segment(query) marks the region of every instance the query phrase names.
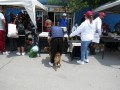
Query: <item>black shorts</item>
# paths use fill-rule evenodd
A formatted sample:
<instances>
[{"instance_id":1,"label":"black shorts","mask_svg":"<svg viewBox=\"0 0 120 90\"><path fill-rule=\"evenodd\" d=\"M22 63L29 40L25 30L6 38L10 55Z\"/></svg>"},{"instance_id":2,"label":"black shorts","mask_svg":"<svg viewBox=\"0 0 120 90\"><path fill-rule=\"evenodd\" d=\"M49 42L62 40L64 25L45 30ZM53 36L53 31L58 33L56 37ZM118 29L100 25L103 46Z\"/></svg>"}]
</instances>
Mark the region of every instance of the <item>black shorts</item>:
<instances>
[{"instance_id":1,"label":"black shorts","mask_svg":"<svg viewBox=\"0 0 120 90\"><path fill-rule=\"evenodd\" d=\"M24 47L25 45L25 36L18 36L20 37L16 39L17 48L18 47Z\"/></svg>"},{"instance_id":2,"label":"black shorts","mask_svg":"<svg viewBox=\"0 0 120 90\"><path fill-rule=\"evenodd\" d=\"M51 59L51 63L54 63L54 58L56 53L59 52L62 56L63 46L63 38L58 38L60 37L56 38L52 38L51 40L50 47Z\"/></svg>"}]
</instances>

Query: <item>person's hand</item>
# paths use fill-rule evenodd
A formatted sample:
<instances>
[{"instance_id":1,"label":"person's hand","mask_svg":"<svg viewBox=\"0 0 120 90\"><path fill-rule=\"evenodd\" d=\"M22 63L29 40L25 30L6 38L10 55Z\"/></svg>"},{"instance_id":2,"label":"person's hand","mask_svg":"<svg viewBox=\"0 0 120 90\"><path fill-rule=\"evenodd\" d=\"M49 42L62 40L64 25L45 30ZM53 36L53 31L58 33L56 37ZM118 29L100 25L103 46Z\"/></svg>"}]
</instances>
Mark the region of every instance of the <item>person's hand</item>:
<instances>
[{"instance_id":1,"label":"person's hand","mask_svg":"<svg viewBox=\"0 0 120 90\"><path fill-rule=\"evenodd\" d=\"M72 37L72 36L70 34L68 37L70 41Z\"/></svg>"},{"instance_id":2,"label":"person's hand","mask_svg":"<svg viewBox=\"0 0 120 90\"><path fill-rule=\"evenodd\" d=\"M48 35L48 43L50 47L50 45L51 39Z\"/></svg>"}]
</instances>

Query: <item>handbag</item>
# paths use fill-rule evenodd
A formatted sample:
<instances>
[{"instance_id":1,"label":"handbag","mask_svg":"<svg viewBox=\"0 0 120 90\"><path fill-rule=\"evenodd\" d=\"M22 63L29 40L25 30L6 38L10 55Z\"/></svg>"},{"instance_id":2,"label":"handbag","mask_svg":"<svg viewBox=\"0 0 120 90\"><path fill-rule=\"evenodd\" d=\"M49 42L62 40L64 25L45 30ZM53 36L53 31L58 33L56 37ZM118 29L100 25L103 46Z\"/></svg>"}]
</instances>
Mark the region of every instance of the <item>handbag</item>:
<instances>
[{"instance_id":1,"label":"handbag","mask_svg":"<svg viewBox=\"0 0 120 90\"><path fill-rule=\"evenodd\" d=\"M18 32L16 28L16 25L14 24L9 23L8 26L8 32L7 36L13 38L18 38L19 36L18 37Z\"/></svg>"}]
</instances>

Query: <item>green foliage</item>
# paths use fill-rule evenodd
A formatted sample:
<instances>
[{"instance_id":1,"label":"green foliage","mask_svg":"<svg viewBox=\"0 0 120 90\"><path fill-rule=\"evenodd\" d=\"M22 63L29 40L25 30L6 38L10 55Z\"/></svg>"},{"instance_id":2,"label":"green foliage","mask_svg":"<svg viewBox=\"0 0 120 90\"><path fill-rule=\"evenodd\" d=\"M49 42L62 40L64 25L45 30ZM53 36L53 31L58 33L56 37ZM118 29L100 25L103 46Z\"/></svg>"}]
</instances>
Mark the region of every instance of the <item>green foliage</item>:
<instances>
[{"instance_id":1,"label":"green foliage","mask_svg":"<svg viewBox=\"0 0 120 90\"><path fill-rule=\"evenodd\" d=\"M108 2L117 1L115 0L48 0L48 4L57 5L55 4L63 6L65 8L71 9L72 11L76 12L84 8L90 7L91 8L95 8Z\"/></svg>"},{"instance_id":2,"label":"green foliage","mask_svg":"<svg viewBox=\"0 0 120 90\"><path fill-rule=\"evenodd\" d=\"M66 7L74 11L77 11L82 9L86 7L88 7L88 5L87 1L83 2L83 0L69 0L69 3L65 6L68 6Z\"/></svg>"},{"instance_id":3,"label":"green foliage","mask_svg":"<svg viewBox=\"0 0 120 90\"><path fill-rule=\"evenodd\" d=\"M64 4L60 2L62 1L56 0L48 0L47 4L50 5L62 5Z\"/></svg>"}]
</instances>

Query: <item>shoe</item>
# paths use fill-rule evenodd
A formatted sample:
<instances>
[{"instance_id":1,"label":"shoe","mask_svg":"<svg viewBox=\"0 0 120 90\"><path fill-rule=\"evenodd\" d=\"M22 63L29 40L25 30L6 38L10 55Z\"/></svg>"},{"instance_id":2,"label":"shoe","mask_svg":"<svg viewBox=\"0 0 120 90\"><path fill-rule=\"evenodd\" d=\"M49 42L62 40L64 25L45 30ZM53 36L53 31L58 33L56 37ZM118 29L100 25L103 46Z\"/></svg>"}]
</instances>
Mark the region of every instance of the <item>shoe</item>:
<instances>
[{"instance_id":1,"label":"shoe","mask_svg":"<svg viewBox=\"0 0 120 90\"><path fill-rule=\"evenodd\" d=\"M25 52L23 52L22 55L25 55Z\"/></svg>"},{"instance_id":2,"label":"shoe","mask_svg":"<svg viewBox=\"0 0 120 90\"><path fill-rule=\"evenodd\" d=\"M6 52L1 53L4 55L9 55L9 52L6 51Z\"/></svg>"},{"instance_id":3,"label":"shoe","mask_svg":"<svg viewBox=\"0 0 120 90\"><path fill-rule=\"evenodd\" d=\"M53 63L49 62L49 64L52 68L53 64Z\"/></svg>"},{"instance_id":4,"label":"shoe","mask_svg":"<svg viewBox=\"0 0 120 90\"><path fill-rule=\"evenodd\" d=\"M85 59L84 62L89 63L89 59Z\"/></svg>"},{"instance_id":5,"label":"shoe","mask_svg":"<svg viewBox=\"0 0 120 90\"><path fill-rule=\"evenodd\" d=\"M6 55L6 52L2 52L3 55Z\"/></svg>"},{"instance_id":6,"label":"shoe","mask_svg":"<svg viewBox=\"0 0 120 90\"><path fill-rule=\"evenodd\" d=\"M77 64L83 65L84 63L85 62L80 60L76 62L79 63Z\"/></svg>"},{"instance_id":7,"label":"shoe","mask_svg":"<svg viewBox=\"0 0 120 90\"><path fill-rule=\"evenodd\" d=\"M15 53L19 56L22 54L19 52Z\"/></svg>"},{"instance_id":8,"label":"shoe","mask_svg":"<svg viewBox=\"0 0 120 90\"><path fill-rule=\"evenodd\" d=\"M6 51L6 55L9 55L10 53L10 51Z\"/></svg>"}]
</instances>

